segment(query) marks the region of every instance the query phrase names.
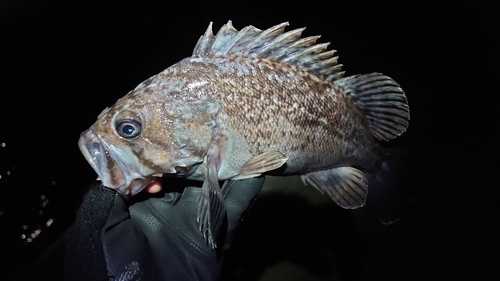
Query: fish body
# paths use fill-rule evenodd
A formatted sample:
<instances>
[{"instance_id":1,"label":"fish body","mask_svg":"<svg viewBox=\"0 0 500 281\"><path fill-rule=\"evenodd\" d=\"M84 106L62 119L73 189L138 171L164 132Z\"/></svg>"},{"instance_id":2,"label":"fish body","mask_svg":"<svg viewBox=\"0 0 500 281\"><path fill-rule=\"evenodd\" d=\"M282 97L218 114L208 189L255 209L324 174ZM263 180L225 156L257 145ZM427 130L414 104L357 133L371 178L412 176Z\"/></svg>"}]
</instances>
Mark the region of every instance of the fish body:
<instances>
[{"instance_id":1,"label":"fish body","mask_svg":"<svg viewBox=\"0 0 500 281\"><path fill-rule=\"evenodd\" d=\"M328 193L337 204L345 208L357 208L365 203L369 185L364 173L377 169L383 152L379 140L386 141L402 134L406 130L409 120L409 108L404 92L394 80L380 73L374 73L344 77L333 51L326 51L328 43L316 44L317 36L301 38L303 28L284 32L287 22L262 31L250 25L237 31L229 21L214 37L211 24L194 49L193 54L143 82L100 114L96 122L80 136L79 148L107 187L119 190L123 194L135 195L155 178L167 174L203 181L199 212L200 229L207 237L212 248L224 215L224 205L218 181L254 177L269 172L285 175L297 174L320 191Z\"/></svg>"}]
</instances>

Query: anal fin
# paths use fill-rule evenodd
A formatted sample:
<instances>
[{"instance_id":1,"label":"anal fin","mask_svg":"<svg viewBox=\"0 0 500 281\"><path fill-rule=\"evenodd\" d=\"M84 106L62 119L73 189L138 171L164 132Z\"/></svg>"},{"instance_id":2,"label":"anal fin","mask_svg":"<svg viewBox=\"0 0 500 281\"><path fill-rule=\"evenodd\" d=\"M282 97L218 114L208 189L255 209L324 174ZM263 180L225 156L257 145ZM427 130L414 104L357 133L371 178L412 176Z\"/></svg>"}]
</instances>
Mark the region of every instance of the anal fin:
<instances>
[{"instance_id":1,"label":"anal fin","mask_svg":"<svg viewBox=\"0 0 500 281\"><path fill-rule=\"evenodd\" d=\"M322 193L327 193L336 204L345 209L353 209L361 207L365 204L367 198L368 186L366 178L363 172L355 168L346 166L347 167L339 167L327 170L317 171L301 175L302 180L306 183L308 183L317 189Z\"/></svg>"},{"instance_id":2,"label":"anal fin","mask_svg":"<svg viewBox=\"0 0 500 281\"><path fill-rule=\"evenodd\" d=\"M237 176L232 178L232 180L243 179L247 178L256 177L266 172L274 170L281 167L287 160L288 158L286 155L278 151L270 151L259 154L251 159L241 168L240 172Z\"/></svg>"}]
</instances>

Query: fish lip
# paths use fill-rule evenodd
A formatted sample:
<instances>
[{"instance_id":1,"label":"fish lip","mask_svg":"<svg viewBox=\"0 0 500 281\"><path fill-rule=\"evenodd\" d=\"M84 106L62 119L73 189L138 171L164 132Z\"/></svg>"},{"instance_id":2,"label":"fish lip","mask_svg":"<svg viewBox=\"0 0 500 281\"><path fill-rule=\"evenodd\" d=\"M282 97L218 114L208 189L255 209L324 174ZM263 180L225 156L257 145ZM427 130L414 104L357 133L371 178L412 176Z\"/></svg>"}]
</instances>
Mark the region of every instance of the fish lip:
<instances>
[{"instance_id":1,"label":"fish lip","mask_svg":"<svg viewBox=\"0 0 500 281\"><path fill-rule=\"evenodd\" d=\"M151 176L143 176L134 166L129 163L122 163L122 161L117 161L118 157L117 156L116 148L110 146L103 140L90 128L86 131L82 133L78 142L80 150L85 158L100 178L104 186L118 191L124 195L135 195L140 191L148 184L153 181L155 177Z\"/></svg>"},{"instance_id":2,"label":"fish lip","mask_svg":"<svg viewBox=\"0 0 500 281\"><path fill-rule=\"evenodd\" d=\"M92 129L88 129L88 130L81 133L78 143L79 148L84 157L98 175L102 182L105 177L101 172L101 165L104 161L102 160L101 151L104 149L100 149L100 140L96 134L94 133ZM96 146L93 148L90 146ZM91 153L92 150L95 153Z\"/></svg>"}]
</instances>

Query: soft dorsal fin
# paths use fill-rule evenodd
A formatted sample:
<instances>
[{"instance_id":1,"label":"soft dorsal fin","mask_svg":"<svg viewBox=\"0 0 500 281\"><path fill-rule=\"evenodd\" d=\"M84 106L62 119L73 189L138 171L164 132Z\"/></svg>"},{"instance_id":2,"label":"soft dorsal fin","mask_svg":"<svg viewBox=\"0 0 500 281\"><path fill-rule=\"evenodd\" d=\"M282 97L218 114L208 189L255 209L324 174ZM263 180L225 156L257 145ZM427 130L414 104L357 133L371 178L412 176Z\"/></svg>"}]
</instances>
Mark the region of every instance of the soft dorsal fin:
<instances>
[{"instance_id":1,"label":"soft dorsal fin","mask_svg":"<svg viewBox=\"0 0 500 281\"><path fill-rule=\"evenodd\" d=\"M228 23L222 26L214 37L212 30L212 23L211 21L204 35L202 35L194 49L192 57L215 57L235 55L246 57L255 57L299 66L314 74L319 76L326 80L334 81L343 76L342 65L338 63L338 57L334 55L336 50L325 51L329 43L316 44L317 39L321 36L313 36L302 38L301 35L305 28L301 28L284 32L285 27L289 25L287 21L265 30L261 30L252 26L247 26L238 31L232 26L232 22L228 20Z\"/></svg>"},{"instance_id":2,"label":"soft dorsal fin","mask_svg":"<svg viewBox=\"0 0 500 281\"><path fill-rule=\"evenodd\" d=\"M377 139L387 141L401 135L407 129L410 118L410 112L407 99L404 92L398 83L391 78L380 73L370 73L362 75L355 75L339 79L333 83L339 86L351 96L356 105L363 113L367 119L372 133Z\"/></svg>"}]
</instances>

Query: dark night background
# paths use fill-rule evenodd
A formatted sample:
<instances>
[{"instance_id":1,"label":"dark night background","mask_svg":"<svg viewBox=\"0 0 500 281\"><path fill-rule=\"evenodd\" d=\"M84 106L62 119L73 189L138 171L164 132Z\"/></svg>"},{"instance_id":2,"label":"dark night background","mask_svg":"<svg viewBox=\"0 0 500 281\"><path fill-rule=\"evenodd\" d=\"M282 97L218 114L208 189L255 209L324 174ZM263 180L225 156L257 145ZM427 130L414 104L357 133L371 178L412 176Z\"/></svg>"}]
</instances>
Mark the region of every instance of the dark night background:
<instances>
[{"instance_id":1,"label":"dark night background","mask_svg":"<svg viewBox=\"0 0 500 281\"><path fill-rule=\"evenodd\" d=\"M264 29L285 21L291 22L287 30L307 26L303 36L321 34L320 42L331 42L330 49L336 49L347 75L377 71L393 77L406 92L410 104L411 118L409 130L396 141L409 151L414 161L407 189L412 193L413 201L403 220L395 225L385 226L375 223L369 209L347 212L338 209L333 203L312 206L299 197L269 194L256 201L236 238L223 274L225 280L423 280L497 276L499 227L496 177L486 172L489 165L481 159L490 155L495 148L489 131L494 128L473 119L494 120L485 109L492 93L483 89L498 67L491 54L493 38L497 36L498 10L491 5L476 3L470 6L441 8L407 3L396 6L372 2L368 5L356 1L302 2L285 1L181 2L144 0L140 1L2 1L0 5L0 145L0 199L0 247L2 280L31 280L38 276L57 281L62 279L62 233L71 222L80 195L95 174L78 150L77 141L80 133L93 123L100 112L145 79L189 55L210 21L214 21L214 33L230 19L237 30L249 24ZM478 113L473 104L480 96L484 110ZM483 174L475 175L474 170L480 166Z\"/></svg>"}]
</instances>

